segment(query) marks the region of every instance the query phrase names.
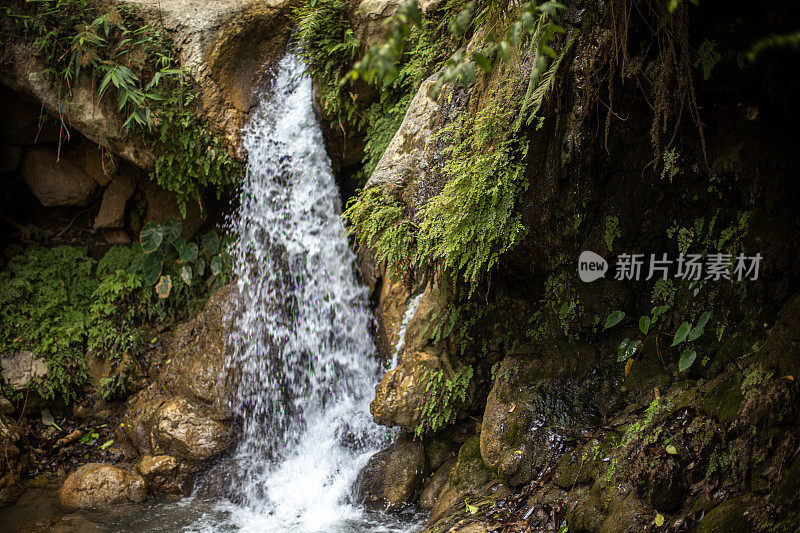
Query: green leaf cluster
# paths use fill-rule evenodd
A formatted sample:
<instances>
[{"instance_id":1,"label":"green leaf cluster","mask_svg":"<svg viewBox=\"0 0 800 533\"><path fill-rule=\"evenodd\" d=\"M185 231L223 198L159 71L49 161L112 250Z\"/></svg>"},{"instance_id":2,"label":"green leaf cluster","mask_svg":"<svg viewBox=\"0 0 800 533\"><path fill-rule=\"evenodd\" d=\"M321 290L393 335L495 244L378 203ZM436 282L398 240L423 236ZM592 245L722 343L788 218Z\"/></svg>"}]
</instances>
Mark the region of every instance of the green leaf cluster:
<instances>
[{"instance_id":1,"label":"green leaf cluster","mask_svg":"<svg viewBox=\"0 0 800 533\"><path fill-rule=\"evenodd\" d=\"M459 369L448 378L444 370L431 370L427 368L423 369L422 378L425 383L425 403L420 414L420 421L415 430L415 435L419 438L428 433L434 433L456 420L459 408L463 406L467 399L468 388L473 376L473 367L469 365Z\"/></svg>"},{"instance_id":2,"label":"green leaf cluster","mask_svg":"<svg viewBox=\"0 0 800 533\"><path fill-rule=\"evenodd\" d=\"M206 234L201 241L202 249L196 243L188 241L180 235L182 231L182 221L174 217L170 217L161 225L152 221L147 223L140 231L140 243L144 256L143 266L144 282L149 285L155 285L156 292L160 298L167 298L172 290L174 277L179 277L184 284L189 287L199 284L205 276L205 283L208 288L219 285L221 274L226 265L230 267L230 259L227 253L221 249L221 241L219 235L212 231Z\"/></svg>"}]
</instances>

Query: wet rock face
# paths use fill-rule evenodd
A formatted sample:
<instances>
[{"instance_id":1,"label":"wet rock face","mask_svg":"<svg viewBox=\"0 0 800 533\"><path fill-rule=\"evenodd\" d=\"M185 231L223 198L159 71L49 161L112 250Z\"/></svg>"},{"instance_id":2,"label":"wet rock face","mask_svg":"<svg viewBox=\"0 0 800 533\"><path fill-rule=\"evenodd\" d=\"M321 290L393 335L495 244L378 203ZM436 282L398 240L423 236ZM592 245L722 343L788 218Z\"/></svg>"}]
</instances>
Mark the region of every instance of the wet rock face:
<instances>
[{"instance_id":1,"label":"wet rock face","mask_svg":"<svg viewBox=\"0 0 800 533\"><path fill-rule=\"evenodd\" d=\"M99 508L108 505L133 502L138 503L144 501L148 495L144 479L137 473L125 470L108 464L92 463L80 467L67 478L59 492L59 501L62 506L68 509L87 509Z\"/></svg>"},{"instance_id":2,"label":"wet rock face","mask_svg":"<svg viewBox=\"0 0 800 533\"><path fill-rule=\"evenodd\" d=\"M186 470L177 459L168 455L162 455L154 456L148 455L143 457L136 466L136 470L144 479L147 485L148 491L161 493L178 495L184 493L188 479Z\"/></svg>"},{"instance_id":3,"label":"wet rock face","mask_svg":"<svg viewBox=\"0 0 800 533\"><path fill-rule=\"evenodd\" d=\"M423 446L421 442L413 440L408 436L401 436L394 444L371 457L368 463L360 474L357 483L359 496L370 509L397 510L413 502L425 469L425 456Z\"/></svg>"},{"instance_id":4,"label":"wet rock face","mask_svg":"<svg viewBox=\"0 0 800 533\"><path fill-rule=\"evenodd\" d=\"M7 505L16 500L22 490L20 478L29 461L29 447L26 435L20 427L4 416L0 414L0 506Z\"/></svg>"},{"instance_id":5,"label":"wet rock face","mask_svg":"<svg viewBox=\"0 0 800 533\"><path fill-rule=\"evenodd\" d=\"M154 453L172 455L186 462L198 462L207 460L224 451L228 447L229 425L212 420L210 414L206 409L193 405L181 397L165 401L153 415L150 438L150 446Z\"/></svg>"},{"instance_id":6,"label":"wet rock face","mask_svg":"<svg viewBox=\"0 0 800 533\"><path fill-rule=\"evenodd\" d=\"M133 452L143 457L138 468L143 477L158 479L150 489L175 494L186 488L188 479L202 467L203 463L221 454L231 446L228 382L225 376L225 364L228 316L237 294L233 284L220 289L211 297L198 317L178 327L165 355L166 366L152 384L128 400L119 433L122 440L128 443ZM166 479L176 473L174 484Z\"/></svg>"},{"instance_id":7,"label":"wet rock face","mask_svg":"<svg viewBox=\"0 0 800 533\"><path fill-rule=\"evenodd\" d=\"M370 405L370 411L376 423L390 427L399 426L409 431L413 431L419 424L422 410L425 405L425 393L426 383L424 377L425 369L436 370L440 366L438 356L423 351L405 356L403 362L396 368L391 370L385 374L377 388L375 397Z\"/></svg>"}]
</instances>

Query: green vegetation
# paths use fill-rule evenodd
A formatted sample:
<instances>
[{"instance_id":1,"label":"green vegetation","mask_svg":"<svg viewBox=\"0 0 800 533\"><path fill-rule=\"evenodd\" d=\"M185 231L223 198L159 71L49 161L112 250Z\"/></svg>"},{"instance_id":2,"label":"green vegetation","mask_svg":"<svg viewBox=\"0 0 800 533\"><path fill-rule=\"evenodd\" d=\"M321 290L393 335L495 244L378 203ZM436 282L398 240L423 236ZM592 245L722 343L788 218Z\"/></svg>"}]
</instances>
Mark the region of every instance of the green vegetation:
<instances>
[{"instance_id":1,"label":"green vegetation","mask_svg":"<svg viewBox=\"0 0 800 533\"><path fill-rule=\"evenodd\" d=\"M451 377L447 378L444 370L434 370L424 369L422 378L425 382L425 404L420 414L420 421L415 431L416 436L420 437L428 433L434 433L455 420L457 410L466 401L468 388L473 376L473 366L465 366L454 373Z\"/></svg>"},{"instance_id":2,"label":"green vegetation","mask_svg":"<svg viewBox=\"0 0 800 533\"><path fill-rule=\"evenodd\" d=\"M145 269L146 258L138 244L130 248L118 246L111 248L98 262L88 256L86 248L69 246L49 248L33 245L15 255L0 276L0 352L8 354L29 350L45 359L48 373L45 378L36 380L31 384L44 398L53 399L58 395L68 402L75 400L88 382L85 354L89 350L96 356L107 359L118 372L100 384L100 393L105 397L121 392L126 382L126 374L137 366L128 364L123 368L116 368L125 361L135 361L143 346L138 329L145 324L157 324L186 317L188 311L196 308L227 272L212 276L216 282L199 285L180 284L168 299L161 298L148 287Z\"/></svg>"},{"instance_id":3,"label":"green vegetation","mask_svg":"<svg viewBox=\"0 0 800 533\"><path fill-rule=\"evenodd\" d=\"M167 298L172 290L172 277L179 277L186 286L198 285L206 274L206 263L209 271L206 281L206 287L218 287L224 267L229 266L231 261L227 251L221 249L220 235L213 231L206 234L201 241L202 248L180 236L182 229L182 222L174 217L169 217L162 225L152 222L147 223L140 232L140 246L145 255L143 265L144 282L150 285L155 284L156 293L162 298ZM229 276L223 275L223 280Z\"/></svg>"},{"instance_id":4,"label":"green vegetation","mask_svg":"<svg viewBox=\"0 0 800 533\"><path fill-rule=\"evenodd\" d=\"M154 23L146 23L139 15L135 5L119 5L111 7L87 0L41 0L25 3L21 13L7 7L3 9L4 14L12 23L12 31L29 42L33 50L47 67L40 73L65 97L70 95L82 71L89 71L96 84L98 98L110 98L113 90L117 108L124 118L124 128L142 137L158 157L151 177L165 189L176 193L180 208L185 216L186 203L199 197L204 188L211 188L218 195L238 183L242 165L233 159L220 139L200 122L194 104L197 98L196 87L179 66L171 41L165 32Z\"/></svg>"}]
</instances>

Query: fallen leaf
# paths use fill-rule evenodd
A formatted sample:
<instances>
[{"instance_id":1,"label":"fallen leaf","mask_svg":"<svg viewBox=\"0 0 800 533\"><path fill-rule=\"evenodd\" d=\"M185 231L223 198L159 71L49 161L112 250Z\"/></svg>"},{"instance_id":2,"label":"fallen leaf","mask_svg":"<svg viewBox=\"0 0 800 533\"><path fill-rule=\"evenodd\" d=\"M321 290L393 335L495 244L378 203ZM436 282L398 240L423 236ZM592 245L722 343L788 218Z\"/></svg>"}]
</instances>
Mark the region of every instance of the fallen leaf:
<instances>
[{"instance_id":1,"label":"fallen leaf","mask_svg":"<svg viewBox=\"0 0 800 533\"><path fill-rule=\"evenodd\" d=\"M675 455L679 454L675 446L671 444L670 444L666 446L666 450L668 454Z\"/></svg>"},{"instance_id":2,"label":"fallen leaf","mask_svg":"<svg viewBox=\"0 0 800 533\"><path fill-rule=\"evenodd\" d=\"M659 513L657 513L655 517L655 525L658 527L662 527L664 524L664 520L665 522L664 516Z\"/></svg>"}]
</instances>

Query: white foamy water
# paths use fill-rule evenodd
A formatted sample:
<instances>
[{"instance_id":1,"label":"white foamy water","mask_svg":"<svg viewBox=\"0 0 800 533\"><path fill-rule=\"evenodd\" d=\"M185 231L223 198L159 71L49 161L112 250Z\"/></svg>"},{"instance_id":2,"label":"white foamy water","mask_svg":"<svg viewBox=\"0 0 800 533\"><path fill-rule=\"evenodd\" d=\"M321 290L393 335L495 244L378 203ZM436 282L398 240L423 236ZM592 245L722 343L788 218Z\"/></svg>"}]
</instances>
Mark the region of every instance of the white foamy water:
<instances>
[{"instance_id":1,"label":"white foamy water","mask_svg":"<svg viewBox=\"0 0 800 533\"><path fill-rule=\"evenodd\" d=\"M371 320L367 289L357 282L354 256L344 235L340 201L321 133L313 111L311 81L296 58L290 53L280 63L272 92L261 101L249 120L243 139L248 158L246 178L242 186L239 211L232 225L239 238L233 266L243 300L236 315L232 336L233 353L229 365L236 389L233 407L241 422L241 440L231 462L227 499L216 507L225 515L223 528L244 531L405 531L409 525L365 512L354 499L353 483L371 455L389 443L390 432L372 422L368 407L381 373L370 334ZM195 529L220 529L219 520L199 521Z\"/></svg>"}]
</instances>

